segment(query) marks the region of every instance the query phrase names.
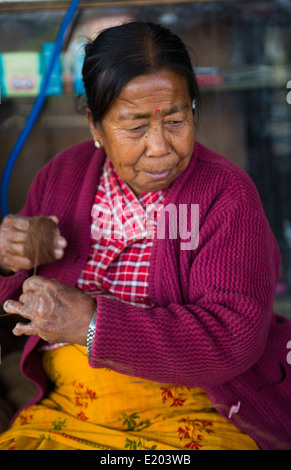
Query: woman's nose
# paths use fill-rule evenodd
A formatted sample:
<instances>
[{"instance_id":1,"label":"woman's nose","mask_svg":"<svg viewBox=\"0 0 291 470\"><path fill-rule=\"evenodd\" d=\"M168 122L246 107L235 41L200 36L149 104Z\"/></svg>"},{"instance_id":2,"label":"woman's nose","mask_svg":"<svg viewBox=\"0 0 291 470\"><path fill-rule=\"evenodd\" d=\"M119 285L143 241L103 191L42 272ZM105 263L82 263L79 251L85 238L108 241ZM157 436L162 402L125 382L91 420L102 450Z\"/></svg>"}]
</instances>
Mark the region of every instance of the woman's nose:
<instances>
[{"instance_id":1,"label":"woman's nose","mask_svg":"<svg viewBox=\"0 0 291 470\"><path fill-rule=\"evenodd\" d=\"M169 153L170 149L170 145L168 139L167 139L163 130L159 128L155 128L150 130L147 135L146 144L146 156L150 157L154 157L163 156Z\"/></svg>"}]
</instances>

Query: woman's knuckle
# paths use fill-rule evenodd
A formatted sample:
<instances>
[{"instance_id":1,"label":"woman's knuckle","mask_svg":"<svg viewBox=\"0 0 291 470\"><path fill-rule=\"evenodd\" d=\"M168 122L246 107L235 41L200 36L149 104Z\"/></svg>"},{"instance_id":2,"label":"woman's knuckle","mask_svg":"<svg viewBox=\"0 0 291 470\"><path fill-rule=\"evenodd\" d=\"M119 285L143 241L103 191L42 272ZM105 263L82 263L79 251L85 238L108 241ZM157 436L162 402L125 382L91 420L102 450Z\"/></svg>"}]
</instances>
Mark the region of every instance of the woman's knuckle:
<instances>
[{"instance_id":1,"label":"woman's knuckle","mask_svg":"<svg viewBox=\"0 0 291 470\"><path fill-rule=\"evenodd\" d=\"M10 224L10 222L14 221L15 217L13 214L9 214L7 215L3 218L3 222L1 223L6 224L8 224L6 223Z\"/></svg>"},{"instance_id":2,"label":"woman's knuckle","mask_svg":"<svg viewBox=\"0 0 291 470\"><path fill-rule=\"evenodd\" d=\"M51 280L48 280L46 286L48 291L54 293L58 291L59 289L59 284L60 284L57 280L53 279L49 279Z\"/></svg>"},{"instance_id":3,"label":"woman's knuckle","mask_svg":"<svg viewBox=\"0 0 291 470\"><path fill-rule=\"evenodd\" d=\"M5 250L2 255L2 258L5 264L10 264L11 262L11 256L10 258L9 254L5 253L7 252Z\"/></svg>"}]
</instances>

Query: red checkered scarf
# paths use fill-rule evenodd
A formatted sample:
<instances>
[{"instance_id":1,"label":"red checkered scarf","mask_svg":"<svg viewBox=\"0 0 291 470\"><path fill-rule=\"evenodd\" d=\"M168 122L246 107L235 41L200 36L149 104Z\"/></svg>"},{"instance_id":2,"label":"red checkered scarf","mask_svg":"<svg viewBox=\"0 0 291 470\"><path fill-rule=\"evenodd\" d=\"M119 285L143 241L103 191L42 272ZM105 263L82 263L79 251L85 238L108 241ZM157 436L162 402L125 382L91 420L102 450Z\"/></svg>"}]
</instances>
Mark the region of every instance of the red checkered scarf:
<instances>
[{"instance_id":1,"label":"red checkered scarf","mask_svg":"<svg viewBox=\"0 0 291 470\"><path fill-rule=\"evenodd\" d=\"M129 302L145 308L154 306L148 298L148 282L150 258L154 232L156 228L157 215L163 206L163 202L168 189L157 192L143 193L137 198L129 187L119 178L112 163L106 159L91 214L91 241L88 261L78 281L77 287L94 297L100 294L114 296L123 301Z\"/></svg>"}]
</instances>

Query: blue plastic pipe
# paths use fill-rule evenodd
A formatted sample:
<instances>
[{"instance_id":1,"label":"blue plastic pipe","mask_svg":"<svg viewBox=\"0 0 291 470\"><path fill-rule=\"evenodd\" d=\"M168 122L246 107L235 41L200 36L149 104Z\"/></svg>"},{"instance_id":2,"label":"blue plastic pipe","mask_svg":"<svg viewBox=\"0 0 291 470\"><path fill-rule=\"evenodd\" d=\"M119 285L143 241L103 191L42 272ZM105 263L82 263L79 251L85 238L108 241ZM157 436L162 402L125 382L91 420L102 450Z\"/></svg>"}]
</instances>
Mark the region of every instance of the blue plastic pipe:
<instances>
[{"instance_id":1,"label":"blue plastic pipe","mask_svg":"<svg viewBox=\"0 0 291 470\"><path fill-rule=\"evenodd\" d=\"M81 0L72 0L60 27L56 41L54 50L46 72L41 83L40 92L35 101L30 114L7 161L1 180L1 210L2 218L9 214L9 188L11 176L18 157L35 123L41 110L46 97L46 91L56 61L62 49L64 39L67 31L72 21L79 4Z\"/></svg>"}]
</instances>

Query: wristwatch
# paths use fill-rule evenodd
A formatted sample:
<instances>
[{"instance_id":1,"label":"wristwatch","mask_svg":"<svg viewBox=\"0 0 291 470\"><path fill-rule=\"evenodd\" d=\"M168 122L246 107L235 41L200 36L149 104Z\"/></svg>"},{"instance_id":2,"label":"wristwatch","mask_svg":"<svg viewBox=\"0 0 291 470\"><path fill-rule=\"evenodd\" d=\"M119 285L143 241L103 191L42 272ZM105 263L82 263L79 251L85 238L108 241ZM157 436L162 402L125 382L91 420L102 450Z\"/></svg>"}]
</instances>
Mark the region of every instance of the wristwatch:
<instances>
[{"instance_id":1,"label":"wristwatch","mask_svg":"<svg viewBox=\"0 0 291 470\"><path fill-rule=\"evenodd\" d=\"M97 309L97 307L96 309L90 323L87 336L87 345L86 347L88 355L91 356L93 343L94 338L95 334L96 326Z\"/></svg>"}]
</instances>

